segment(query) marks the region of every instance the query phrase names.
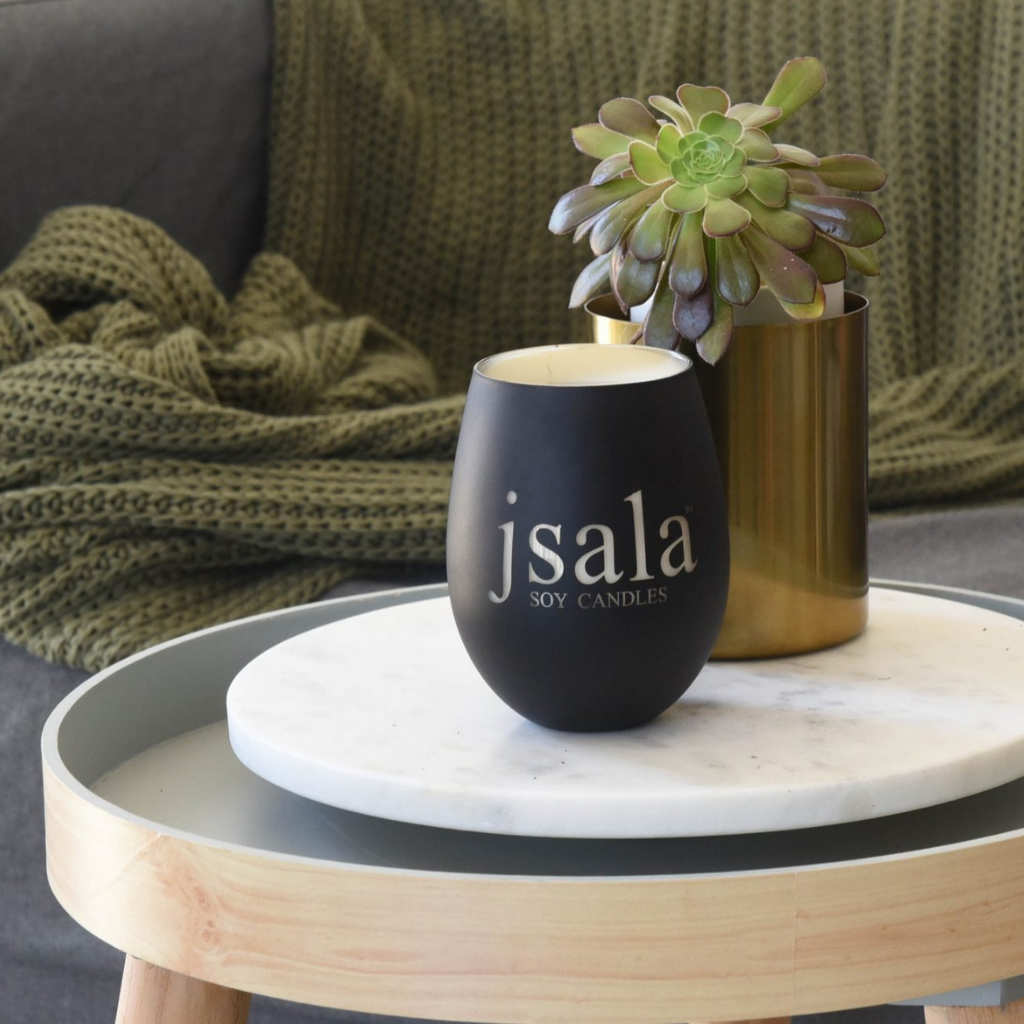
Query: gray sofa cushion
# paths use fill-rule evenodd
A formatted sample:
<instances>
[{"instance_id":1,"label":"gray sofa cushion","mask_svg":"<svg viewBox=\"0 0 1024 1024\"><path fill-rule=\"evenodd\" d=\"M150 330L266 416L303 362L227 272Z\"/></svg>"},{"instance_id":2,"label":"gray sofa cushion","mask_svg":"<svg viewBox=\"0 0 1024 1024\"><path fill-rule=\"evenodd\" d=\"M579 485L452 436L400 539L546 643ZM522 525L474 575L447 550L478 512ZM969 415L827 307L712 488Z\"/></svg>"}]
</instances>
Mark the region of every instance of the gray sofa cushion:
<instances>
[{"instance_id":1,"label":"gray sofa cushion","mask_svg":"<svg viewBox=\"0 0 1024 1024\"><path fill-rule=\"evenodd\" d=\"M218 286L233 292L248 261L261 244L266 185L266 157L271 57L271 0L25 0L0 4L0 138L4 155L0 162L0 267L6 266L28 239L41 217L55 207L82 203L115 205L154 220L209 268Z\"/></svg>"},{"instance_id":2,"label":"gray sofa cushion","mask_svg":"<svg viewBox=\"0 0 1024 1024\"><path fill-rule=\"evenodd\" d=\"M901 579L983 591L1024 599L1024 503L1008 502L1003 504L965 508L941 512L896 513L874 518L870 528L870 574L876 578Z\"/></svg>"}]
</instances>

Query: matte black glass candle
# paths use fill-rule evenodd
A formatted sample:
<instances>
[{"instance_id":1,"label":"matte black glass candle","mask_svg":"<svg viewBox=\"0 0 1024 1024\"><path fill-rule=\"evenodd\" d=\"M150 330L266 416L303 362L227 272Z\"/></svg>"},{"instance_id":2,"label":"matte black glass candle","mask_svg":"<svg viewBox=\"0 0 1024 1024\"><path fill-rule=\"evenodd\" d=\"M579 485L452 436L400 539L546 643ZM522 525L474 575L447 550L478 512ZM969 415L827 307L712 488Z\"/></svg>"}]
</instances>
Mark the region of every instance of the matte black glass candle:
<instances>
[{"instance_id":1,"label":"matte black glass candle","mask_svg":"<svg viewBox=\"0 0 1024 1024\"><path fill-rule=\"evenodd\" d=\"M471 660L496 694L523 717L549 728L577 731L619 730L648 722L675 703L703 668L720 629L728 590L729 546L721 476L702 400L690 359L673 352L634 346L563 345L515 351L484 359L474 369L455 460L447 536L448 578L455 621Z\"/></svg>"}]
</instances>

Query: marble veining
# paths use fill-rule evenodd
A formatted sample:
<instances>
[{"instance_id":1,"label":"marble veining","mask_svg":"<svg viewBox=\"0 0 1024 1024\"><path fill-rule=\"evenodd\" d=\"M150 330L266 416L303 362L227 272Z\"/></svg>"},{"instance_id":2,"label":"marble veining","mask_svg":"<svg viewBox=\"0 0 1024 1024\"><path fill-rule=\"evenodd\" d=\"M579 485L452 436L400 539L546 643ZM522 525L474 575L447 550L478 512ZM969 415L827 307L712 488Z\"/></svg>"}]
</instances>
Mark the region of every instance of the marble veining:
<instances>
[{"instance_id":1,"label":"marble veining","mask_svg":"<svg viewBox=\"0 0 1024 1024\"><path fill-rule=\"evenodd\" d=\"M710 663L678 703L649 725L616 734L555 733L525 721L500 701L480 678L459 641L447 597L390 607L318 628L288 640L254 659L233 681L227 699L229 734L235 753L252 771L283 788L332 806L394 820L481 832L575 838L638 838L737 834L829 825L911 810L977 793L1024 775L1024 621L942 598L873 589L869 628L856 640L826 651L774 660Z\"/></svg>"}]
</instances>

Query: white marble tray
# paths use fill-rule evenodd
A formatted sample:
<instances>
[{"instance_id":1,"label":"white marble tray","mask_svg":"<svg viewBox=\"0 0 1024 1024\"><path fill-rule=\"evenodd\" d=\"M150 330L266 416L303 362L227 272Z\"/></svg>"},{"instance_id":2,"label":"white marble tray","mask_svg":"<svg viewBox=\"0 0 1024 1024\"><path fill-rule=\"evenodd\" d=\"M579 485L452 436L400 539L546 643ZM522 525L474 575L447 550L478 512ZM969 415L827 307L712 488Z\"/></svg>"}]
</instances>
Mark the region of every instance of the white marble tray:
<instances>
[{"instance_id":1,"label":"white marble tray","mask_svg":"<svg viewBox=\"0 0 1024 1024\"><path fill-rule=\"evenodd\" d=\"M829 651L774 660L709 664L681 701L653 723L621 734L576 734L549 731L524 721L492 694L463 652L446 597L391 607L313 629L260 654L237 675L226 696L231 744L244 765L282 788L333 806L395 820L469 831L568 838L642 838L737 834L832 825L930 806L986 790L1024 775L1024 622L993 611L935 597L873 588L869 629L858 639Z\"/></svg>"}]
</instances>

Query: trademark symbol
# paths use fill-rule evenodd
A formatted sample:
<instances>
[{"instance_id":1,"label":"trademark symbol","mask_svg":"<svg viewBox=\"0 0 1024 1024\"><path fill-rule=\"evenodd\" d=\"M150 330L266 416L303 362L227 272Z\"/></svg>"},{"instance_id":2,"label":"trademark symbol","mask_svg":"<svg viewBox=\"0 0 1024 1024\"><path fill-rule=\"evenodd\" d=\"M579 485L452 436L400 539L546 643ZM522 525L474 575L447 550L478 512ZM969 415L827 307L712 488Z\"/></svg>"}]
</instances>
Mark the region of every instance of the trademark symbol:
<instances>
[{"instance_id":1,"label":"trademark symbol","mask_svg":"<svg viewBox=\"0 0 1024 1024\"><path fill-rule=\"evenodd\" d=\"M684 507L684 511L686 515L692 515L694 509L694 505L688 505Z\"/></svg>"}]
</instances>

